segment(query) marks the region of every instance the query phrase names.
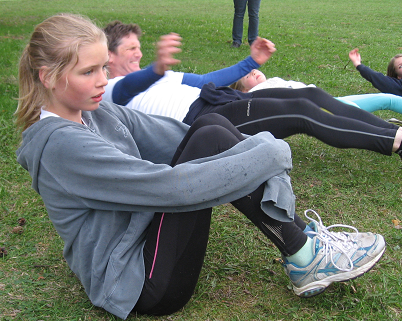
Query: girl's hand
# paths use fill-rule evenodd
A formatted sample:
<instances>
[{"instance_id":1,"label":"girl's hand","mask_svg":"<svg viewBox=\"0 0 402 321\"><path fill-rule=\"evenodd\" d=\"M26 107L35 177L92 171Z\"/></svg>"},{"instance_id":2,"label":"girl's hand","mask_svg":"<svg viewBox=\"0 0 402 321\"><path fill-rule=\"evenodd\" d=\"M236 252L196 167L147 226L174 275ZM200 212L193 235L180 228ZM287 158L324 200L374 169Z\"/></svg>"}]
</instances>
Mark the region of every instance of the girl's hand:
<instances>
[{"instance_id":1,"label":"girl's hand","mask_svg":"<svg viewBox=\"0 0 402 321\"><path fill-rule=\"evenodd\" d=\"M357 48L349 52L349 58L352 62L355 67L356 67L361 64L361 57L358 51L360 50Z\"/></svg>"}]
</instances>

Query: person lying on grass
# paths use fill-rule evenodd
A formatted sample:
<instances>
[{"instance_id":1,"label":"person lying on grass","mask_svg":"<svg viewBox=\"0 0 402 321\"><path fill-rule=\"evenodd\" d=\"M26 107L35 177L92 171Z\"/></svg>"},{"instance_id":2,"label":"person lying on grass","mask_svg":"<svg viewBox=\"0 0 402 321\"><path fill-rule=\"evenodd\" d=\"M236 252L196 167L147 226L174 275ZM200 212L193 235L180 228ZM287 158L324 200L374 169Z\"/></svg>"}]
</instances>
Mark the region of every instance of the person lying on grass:
<instances>
[{"instance_id":1,"label":"person lying on grass","mask_svg":"<svg viewBox=\"0 0 402 321\"><path fill-rule=\"evenodd\" d=\"M172 56L181 44L180 37L176 34L164 35L157 45L157 61L148 68L142 70L139 66L142 56L139 39L140 35L137 25L125 24L117 21L110 24L104 29L108 37L109 49L109 69L112 76L120 75L110 80L105 89L104 99L145 113L170 117L191 124L201 115L213 112L225 116L243 133L253 135L262 131L269 131L277 138L283 139L292 135L302 133L312 136L333 147L366 149L390 156L394 152L401 153L402 131L397 125L389 123L363 110L355 108L336 99L321 89L312 87L296 90L280 88L272 88L248 93L232 90L226 87L215 88L216 84L226 86L228 79L247 77L239 75L253 65L249 63L247 68L239 68L245 62L204 75L198 75L168 70L170 65L179 63ZM257 60L261 64L267 61L276 50L275 45L266 39L256 38L251 47L251 55L246 60Z\"/></svg>"},{"instance_id":2,"label":"person lying on grass","mask_svg":"<svg viewBox=\"0 0 402 321\"><path fill-rule=\"evenodd\" d=\"M178 34L172 33L160 37L156 47L157 58L154 63L143 69L139 68L142 56L140 40L141 30L137 24L124 24L119 21L114 21L107 25L104 30L108 38L109 58L108 66L109 74L109 82L103 99L123 105L131 104L134 109L136 105L141 104L141 111L150 114L161 114L160 109L168 107L171 116L177 119L183 119L187 112L188 108L198 95L200 88L205 84L211 82L223 86L227 86L249 73L253 69L258 68L268 60L276 49L274 44L266 39L258 38L250 48L250 56L233 66L201 75L191 73L175 72L168 69L181 61L173 58L172 54L180 52L181 38ZM163 99L163 107L159 103Z\"/></svg>"},{"instance_id":3,"label":"person lying on grass","mask_svg":"<svg viewBox=\"0 0 402 321\"><path fill-rule=\"evenodd\" d=\"M89 20L78 15L60 14L49 18L37 25L21 56L19 68L19 98L15 121L22 132L22 144L17 151L17 160L31 175L33 188L41 195L51 221L64 242L64 256L69 266L79 279L92 303L123 319L133 313L164 315L178 311L190 300L198 280L208 241L212 207L229 202L246 215L265 236L273 242L283 256L283 265L297 296L308 297L321 293L332 283L352 279L371 269L384 253L386 245L381 234L359 233L353 226L351 232L332 232L311 209L305 213L310 222L308 226L295 212L295 201L289 176L292 165L290 149L287 143L265 132L245 138L225 117L212 113L199 118L191 127L172 118L150 115L102 101L107 79L108 50L105 34Z\"/></svg>"},{"instance_id":4,"label":"person lying on grass","mask_svg":"<svg viewBox=\"0 0 402 321\"><path fill-rule=\"evenodd\" d=\"M398 113L402 113L402 97L393 94L381 93L372 93L370 94L365 94L351 95L340 97L336 97L336 99L369 112L379 111L380 110L390 110ZM229 86L232 88L244 92L253 92L259 90L271 88L287 88L298 89L308 87L317 87L312 84L307 85L301 82L291 80L287 81L279 77L267 78L260 70L254 69L250 73ZM400 126L402 122L397 122L388 120L389 122L393 122Z\"/></svg>"}]
</instances>

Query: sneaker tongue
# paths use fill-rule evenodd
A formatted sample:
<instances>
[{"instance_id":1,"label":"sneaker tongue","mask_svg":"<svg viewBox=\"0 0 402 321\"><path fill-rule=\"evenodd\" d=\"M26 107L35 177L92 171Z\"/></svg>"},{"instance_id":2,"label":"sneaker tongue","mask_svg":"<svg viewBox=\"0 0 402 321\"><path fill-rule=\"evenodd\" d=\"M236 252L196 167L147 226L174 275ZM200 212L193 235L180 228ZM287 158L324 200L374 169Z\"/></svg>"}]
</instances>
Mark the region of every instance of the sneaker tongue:
<instances>
[{"instance_id":1,"label":"sneaker tongue","mask_svg":"<svg viewBox=\"0 0 402 321\"><path fill-rule=\"evenodd\" d=\"M315 232L319 232L319 227L317 223L313 221L309 223L308 226Z\"/></svg>"}]
</instances>

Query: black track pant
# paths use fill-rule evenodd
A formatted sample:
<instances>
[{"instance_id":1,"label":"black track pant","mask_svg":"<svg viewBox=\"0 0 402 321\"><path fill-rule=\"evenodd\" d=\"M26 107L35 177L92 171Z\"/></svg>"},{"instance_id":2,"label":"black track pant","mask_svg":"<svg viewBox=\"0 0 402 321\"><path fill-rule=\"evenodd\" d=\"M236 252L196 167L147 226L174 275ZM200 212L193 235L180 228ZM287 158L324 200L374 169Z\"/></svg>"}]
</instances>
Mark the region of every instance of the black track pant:
<instances>
[{"instance_id":1,"label":"black track pant","mask_svg":"<svg viewBox=\"0 0 402 321\"><path fill-rule=\"evenodd\" d=\"M144 314L159 315L170 314L182 308L191 297L195 288L203 262L208 240L212 208L186 213L157 213L149 229L144 250L145 271L146 275L142 293L133 311ZM216 114L211 114L196 120L179 147L172 162L173 165L199 158L213 155L225 151L244 139L238 130L225 118ZM270 218L260 209L260 203L263 191L262 185L255 192L231 203L246 215L280 250L285 255L291 255L297 252L306 242L306 235L302 232L306 225L297 215L295 221L290 223L282 223Z\"/></svg>"},{"instance_id":2,"label":"black track pant","mask_svg":"<svg viewBox=\"0 0 402 321\"><path fill-rule=\"evenodd\" d=\"M243 133L253 135L262 131L269 131L279 140L295 134L303 133L316 138L329 145L339 148L353 148L371 150L386 155L391 155L393 144L398 126L389 123L370 113L355 107L340 102L320 88L309 88L295 89L279 88L259 90L252 93L252 98L241 100L218 106L209 106L200 111L197 117L211 112L221 114L227 118Z\"/></svg>"}]
</instances>

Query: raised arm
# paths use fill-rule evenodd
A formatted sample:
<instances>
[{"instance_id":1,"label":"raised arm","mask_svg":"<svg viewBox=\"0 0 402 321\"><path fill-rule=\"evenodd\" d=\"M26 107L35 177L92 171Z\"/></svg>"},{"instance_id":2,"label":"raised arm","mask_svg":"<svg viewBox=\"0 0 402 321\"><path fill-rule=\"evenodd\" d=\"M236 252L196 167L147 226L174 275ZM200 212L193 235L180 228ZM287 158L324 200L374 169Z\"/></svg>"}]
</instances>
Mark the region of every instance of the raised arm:
<instances>
[{"instance_id":1,"label":"raised arm","mask_svg":"<svg viewBox=\"0 0 402 321\"><path fill-rule=\"evenodd\" d=\"M375 71L361 63L361 57L357 48L349 52L349 57L353 64L360 73L362 77L371 82L374 87L380 91L384 93L388 93L397 95L402 96L402 81L398 79L392 77L386 76L384 74Z\"/></svg>"},{"instance_id":2,"label":"raised arm","mask_svg":"<svg viewBox=\"0 0 402 321\"><path fill-rule=\"evenodd\" d=\"M359 50L360 49L356 48L349 52L349 58L352 62L354 66L355 67L356 67L361 64L361 56L359 52L358 52Z\"/></svg>"},{"instance_id":3,"label":"raised arm","mask_svg":"<svg viewBox=\"0 0 402 321\"><path fill-rule=\"evenodd\" d=\"M258 37L253 43L250 49L250 56L235 65L202 75L186 73L184 74L182 83L191 86L200 88L205 84L212 82L217 86L227 86L233 83L249 73L251 70L256 69L269 60L273 53L276 51L275 46L272 42L266 39Z\"/></svg>"}]
</instances>

